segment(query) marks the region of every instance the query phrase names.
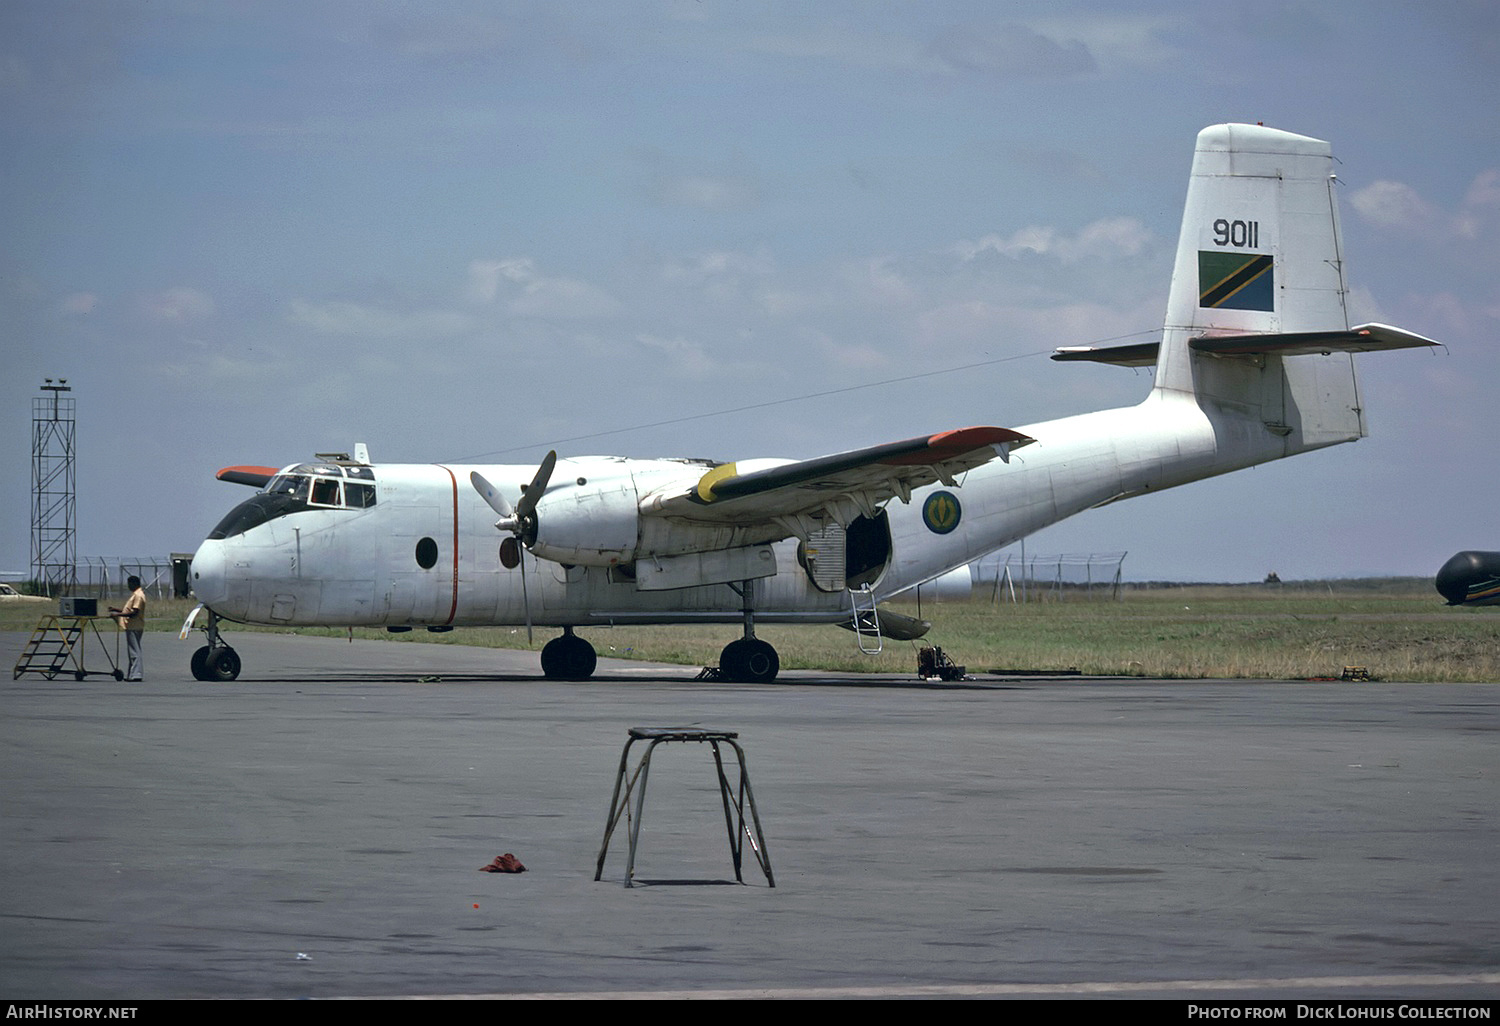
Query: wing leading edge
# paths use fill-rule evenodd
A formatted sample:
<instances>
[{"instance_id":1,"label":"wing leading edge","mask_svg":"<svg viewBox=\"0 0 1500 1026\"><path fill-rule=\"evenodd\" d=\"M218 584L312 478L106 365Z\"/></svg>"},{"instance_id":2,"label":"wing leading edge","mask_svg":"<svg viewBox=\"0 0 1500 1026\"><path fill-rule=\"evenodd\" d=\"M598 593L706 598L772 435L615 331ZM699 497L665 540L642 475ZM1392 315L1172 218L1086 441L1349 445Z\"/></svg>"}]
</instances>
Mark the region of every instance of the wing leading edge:
<instances>
[{"instance_id":1,"label":"wing leading edge","mask_svg":"<svg viewBox=\"0 0 1500 1026\"><path fill-rule=\"evenodd\" d=\"M954 485L959 474L998 459L1008 461L1010 452L1034 441L1031 437L1003 427L970 427L771 467L757 466L742 473L738 463L723 464L708 472L687 492L648 503L642 512L703 522L744 524L758 519L823 515L846 521L849 506L868 513L895 496L907 502L913 490L938 481Z\"/></svg>"}]
</instances>

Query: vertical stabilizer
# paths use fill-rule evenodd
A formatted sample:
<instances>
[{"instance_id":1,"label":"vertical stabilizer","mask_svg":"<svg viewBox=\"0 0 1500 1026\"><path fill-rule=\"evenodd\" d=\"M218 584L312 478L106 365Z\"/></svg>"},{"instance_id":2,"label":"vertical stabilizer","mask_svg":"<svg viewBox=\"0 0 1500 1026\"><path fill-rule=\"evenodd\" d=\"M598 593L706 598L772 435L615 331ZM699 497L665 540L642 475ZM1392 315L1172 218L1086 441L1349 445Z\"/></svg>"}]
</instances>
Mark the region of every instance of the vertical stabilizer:
<instances>
[{"instance_id":1,"label":"vertical stabilizer","mask_svg":"<svg viewBox=\"0 0 1500 1026\"><path fill-rule=\"evenodd\" d=\"M1352 358L1348 353L1293 356L1267 354L1224 356L1195 351L1189 343L1195 337L1347 330L1349 326L1331 147L1324 141L1260 126L1230 124L1210 127L1199 133L1182 225L1157 372L1157 392L1193 395L1200 405L1234 423L1237 445L1246 457L1275 448L1278 456L1358 438L1364 434Z\"/></svg>"}]
</instances>

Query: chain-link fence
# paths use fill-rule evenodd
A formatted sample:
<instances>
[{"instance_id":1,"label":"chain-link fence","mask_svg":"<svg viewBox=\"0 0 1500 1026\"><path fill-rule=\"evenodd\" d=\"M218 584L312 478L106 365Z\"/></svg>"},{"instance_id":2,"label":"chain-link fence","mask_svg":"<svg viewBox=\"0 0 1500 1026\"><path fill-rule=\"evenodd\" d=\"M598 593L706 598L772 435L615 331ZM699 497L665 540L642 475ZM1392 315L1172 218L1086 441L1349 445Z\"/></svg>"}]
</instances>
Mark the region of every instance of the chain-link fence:
<instances>
[{"instance_id":1,"label":"chain-link fence","mask_svg":"<svg viewBox=\"0 0 1500 1026\"><path fill-rule=\"evenodd\" d=\"M974 564L974 598L984 597L994 603L1117 600L1120 596L1125 552L1105 553L1032 555L1010 552L987 557Z\"/></svg>"}]
</instances>

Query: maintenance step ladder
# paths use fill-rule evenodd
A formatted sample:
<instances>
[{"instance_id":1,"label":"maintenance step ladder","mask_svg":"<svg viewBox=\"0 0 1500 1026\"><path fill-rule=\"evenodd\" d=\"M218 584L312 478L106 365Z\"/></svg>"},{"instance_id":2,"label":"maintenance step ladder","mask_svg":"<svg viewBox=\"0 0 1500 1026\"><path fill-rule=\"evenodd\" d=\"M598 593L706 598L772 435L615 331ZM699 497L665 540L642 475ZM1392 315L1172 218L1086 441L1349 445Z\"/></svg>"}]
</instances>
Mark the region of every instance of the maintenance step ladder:
<instances>
[{"instance_id":1,"label":"maintenance step ladder","mask_svg":"<svg viewBox=\"0 0 1500 1026\"><path fill-rule=\"evenodd\" d=\"M847 593L851 601L852 629L856 635L859 649L864 655L879 655L883 648L883 641L879 614L875 594L866 582L858 588L848 588ZM860 600L864 600L863 608Z\"/></svg>"},{"instance_id":2,"label":"maintenance step ladder","mask_svg":"<svg viewBox=\"0 0 1500 1026\"><path fill-rule=\"evenodd\" d=\"M110 651L98 629L97 622L102 617L47 615L40 619L13 670L13 679L19 679L23 673L37 673L49 680L55 679L59 673L70 673L79 681L90 675L111 675L117 680L123 680L124 674L118 665L118 632L114 652ZM85 668L85 651L90 634L97 640L99 649L111 669L91 671Z\"/></svg>"}]
</instances>

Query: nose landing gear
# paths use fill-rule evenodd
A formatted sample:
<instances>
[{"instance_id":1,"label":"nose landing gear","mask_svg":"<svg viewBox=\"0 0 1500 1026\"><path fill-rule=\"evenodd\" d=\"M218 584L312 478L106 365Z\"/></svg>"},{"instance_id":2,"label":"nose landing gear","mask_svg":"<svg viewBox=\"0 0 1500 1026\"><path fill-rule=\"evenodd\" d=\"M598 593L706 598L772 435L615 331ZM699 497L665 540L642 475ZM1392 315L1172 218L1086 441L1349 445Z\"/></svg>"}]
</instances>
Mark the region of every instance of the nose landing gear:
<instances>
[{"instance_id":1,"label":"nose landing gear","mask_svg":"<svg viewBox=\"0 0 1500 1026\"><path fill-rule=\"evenodd\" d=\"M590 679L597 665L597 654L590 643L574 634L573 627L564 627L564 635L547 642L540 655L541 667L546 678L550 680L579 681Z\"/></svg>"},{"instance_id":2,"label":"nose landing gear","mask_svg":"<svg viewBox=\"0 0 1500 1026\"><path fill-rule=\"evenodd\" d=\"M224 641L218 629L219 616L207 607L200 607L189 614L188 621L184 626L183 637L191 627L199 609L207 609L209 619L203 628L208 644L195 651L190 661L190 668L194 679L206 682L227 682L236 680L241 670L241 660L236 651Z\"/></svg>"},{"instance_id":3,"label":"nose landing gear","mask_svg":"<svg viewBox=\"0 0 1500 1026\"><path fill-rule=\"evenodd\" d=\"M728 680L744 683L767 683L775 679L779 671L779 656L772 645L753 636L738 639L727 644L721 652L719 666L721 672Z\"/></svg>"}]
</instances>

